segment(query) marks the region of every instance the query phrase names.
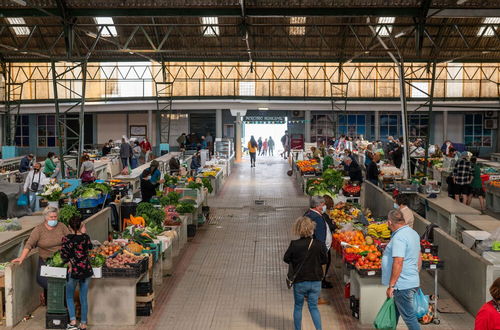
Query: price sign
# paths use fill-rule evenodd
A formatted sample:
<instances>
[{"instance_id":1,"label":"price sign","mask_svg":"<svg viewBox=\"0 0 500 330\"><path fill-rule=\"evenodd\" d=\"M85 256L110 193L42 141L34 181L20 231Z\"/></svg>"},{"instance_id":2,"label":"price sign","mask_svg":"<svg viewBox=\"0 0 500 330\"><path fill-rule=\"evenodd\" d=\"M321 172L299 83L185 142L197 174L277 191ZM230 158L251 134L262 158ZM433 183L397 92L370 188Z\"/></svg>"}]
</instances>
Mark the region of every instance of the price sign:
<instances>
[{"instance_id":1,"label":"price sign","mask_svg":"<svg viewBox=\"0 0 500 330\"><path fill-rule=\"evenodd\" d=\"M376 273L376 271L368 271L367 274L369 276L374 276Z\"/></svg>"},{"instance_id":2,"label":"price sign","mask_svg":"<svg viewBox=\"0 0 500 330\"><path fill-rule=\"evenodd\" d=\"M438 267L434 264L432 265L430 265L430 269L435 269Z\"/></svg>"}]
</instances>

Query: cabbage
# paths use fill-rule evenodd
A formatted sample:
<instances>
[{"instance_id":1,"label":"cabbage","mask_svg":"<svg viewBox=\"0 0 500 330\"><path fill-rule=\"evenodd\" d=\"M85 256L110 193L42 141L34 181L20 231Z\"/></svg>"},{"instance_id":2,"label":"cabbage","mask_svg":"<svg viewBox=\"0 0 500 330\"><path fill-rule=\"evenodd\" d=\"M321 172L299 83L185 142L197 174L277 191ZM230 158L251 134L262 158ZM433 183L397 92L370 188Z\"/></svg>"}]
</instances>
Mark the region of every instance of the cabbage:
<instances>
[{"instance_id":1,"label":"cabbage","mask_svg":"<svg viewBox=\"0 0 500 330\"><path fill-rule=\"evenodd\" d=\"M92 188L88 188L86 189L85 189L83 193L82 193L80 197L85 198L95 198L99 197L100 193L101 192Z\"/></svg>"}]
</instances>

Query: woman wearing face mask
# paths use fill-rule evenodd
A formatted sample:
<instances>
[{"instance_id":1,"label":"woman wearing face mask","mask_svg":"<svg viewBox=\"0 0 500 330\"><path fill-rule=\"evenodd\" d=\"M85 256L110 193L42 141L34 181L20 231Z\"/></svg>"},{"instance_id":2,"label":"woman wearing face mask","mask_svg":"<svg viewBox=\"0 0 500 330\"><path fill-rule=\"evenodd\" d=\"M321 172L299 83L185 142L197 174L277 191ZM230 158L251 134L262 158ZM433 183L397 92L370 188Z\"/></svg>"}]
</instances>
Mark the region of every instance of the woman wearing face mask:
<instances>
[{"instance_id":1,"label":"woman wearing face mask","mask_svg":"<svg viewBox=\"0 0 500 330\"><path fill-rule=\"evenodd\" d=\"M63 223L58 222L58 209L54 207L48 206L43 210L44 222L34 228L25 244L25 246L20 256L12 261L14 263L22 264L32 249L38 248L39 258L37 277L37 282L44 290L44 295L40 297L42 303L44 305L47 287L47 278L40 276L40 272L41 266L45 264L46 259L52 256L56 252L60 250L62 245L62 238L71 233L69 230Z\"/></svg>"},{"instance_id":2,"label":"woman wearing face mask","mask_svg":"<svg viewBox=\"0 0 500 330\"><path fill-rule=\"evenodd\" d=\"M40 197L36 194L42 192L43 186L47 184L49 180L41 170L41 163L35 163L32 170L30 170L26 179L24 185L23 189L25 194L28 194L29 202L30 209L34 212L39 211L39 203Z\"/></svg>"}]
</instances>

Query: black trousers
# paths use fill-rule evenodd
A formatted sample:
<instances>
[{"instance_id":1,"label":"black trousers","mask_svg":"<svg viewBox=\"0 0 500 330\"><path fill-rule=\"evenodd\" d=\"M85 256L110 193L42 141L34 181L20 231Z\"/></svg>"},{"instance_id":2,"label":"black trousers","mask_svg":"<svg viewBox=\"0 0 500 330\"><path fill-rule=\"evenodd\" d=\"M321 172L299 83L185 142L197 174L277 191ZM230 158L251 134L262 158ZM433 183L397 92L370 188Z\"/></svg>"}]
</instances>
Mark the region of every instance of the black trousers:
<instances>
[{"instance_id":1,"label":"black trousers","mask_svg":"<svg viewBox=\"0 0 500 330\"><path fill-rule=\"evenodd\" d=\"M330 248L327 252L327 257L328 257L323 280L324 281L326 280L326 276L327 276L331 263L331 250Z\"/></svg>"}]
</instances>

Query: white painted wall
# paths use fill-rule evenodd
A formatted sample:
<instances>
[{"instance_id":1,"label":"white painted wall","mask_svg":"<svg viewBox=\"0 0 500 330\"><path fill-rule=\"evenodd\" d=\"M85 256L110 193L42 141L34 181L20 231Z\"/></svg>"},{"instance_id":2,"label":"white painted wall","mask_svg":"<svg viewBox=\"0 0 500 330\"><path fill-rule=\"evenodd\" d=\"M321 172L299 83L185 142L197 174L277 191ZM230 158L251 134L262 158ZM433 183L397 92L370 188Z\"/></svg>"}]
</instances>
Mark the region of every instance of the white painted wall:
<instances>
[{"instance_id":1,"label":"white painted wall","mask_svg":"<svg viewBox=\"0 0 500 330\"><path fill-rule=\"evenodd\" d=\"M98 144L103 144L110 139L116 140L120 139L123 135L127 135L126 118L126 113L109 113L107 114L97 114L97 140Z\"/></svg>"},{"instance_id":2,"label":"white painted wall","mask_svg":"<svg viewBox=\"0 0 500 330\"><path fill-rule=\"evenodd\" d=\"M436 113L434 117L435 118L433 123L433 131L434 143L439 145L440 147L444 141L444 130L443 132L444 126L444 121L443 114L441 113Z\"/></svg>"}]
</instances>

